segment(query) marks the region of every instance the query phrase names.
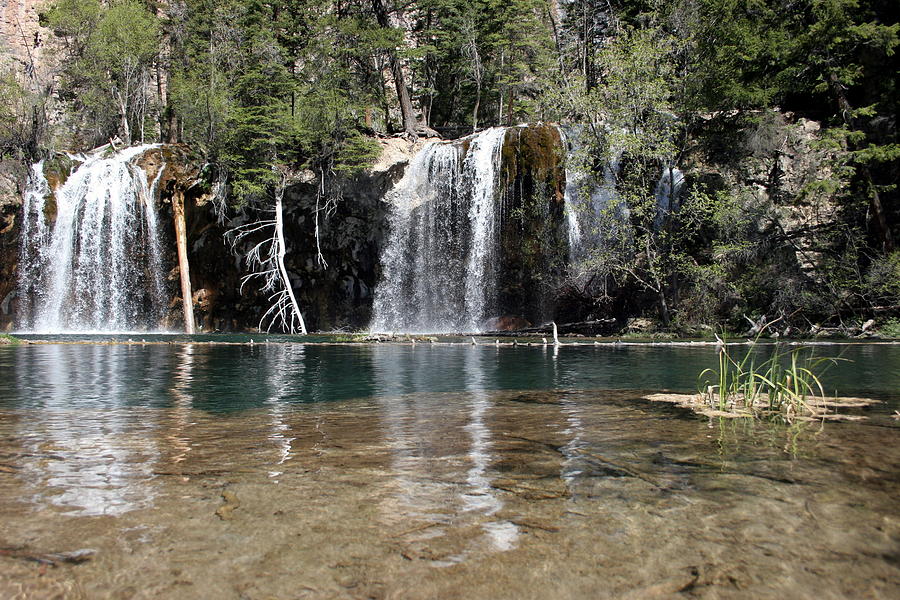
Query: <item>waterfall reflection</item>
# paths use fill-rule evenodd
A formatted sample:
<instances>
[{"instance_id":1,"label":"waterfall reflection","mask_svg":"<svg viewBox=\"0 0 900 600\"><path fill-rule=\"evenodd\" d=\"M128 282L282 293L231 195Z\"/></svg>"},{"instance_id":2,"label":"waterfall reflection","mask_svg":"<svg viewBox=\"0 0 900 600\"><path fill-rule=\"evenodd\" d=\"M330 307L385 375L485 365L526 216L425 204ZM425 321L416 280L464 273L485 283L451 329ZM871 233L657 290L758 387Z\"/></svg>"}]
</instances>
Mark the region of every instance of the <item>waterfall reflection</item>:
<instances>
[{"instance_id":1,"label":"waterfall reflection","mask_svg":"<svg viewBox=\"0 0 900 600\"><path fill-rule=\"evenodd\" d=\"M140 399L157 391L141 386L154 378L152 361L147 361L147 353L125 346L79 346L50 345L17 354L16 378L21 397L28 398L32 408L21 422L21 434L30 456L25 460L23 474L38 491L34 497L37 502L53 504L77 515L115 515L152 505L155 493L152 483L153 466L160 456L156 441L157 425L149 411L141 410Z\"/></svg>"},{"instance_id":2,"label":"waterfall reflection","mask_svg":"<svg viewBox=\"0 0 900 600\"><path fill-rule=\"evenodd\" d=\"M583 480L580 476L584 473L581 456L583 451L589 444L585 437L585 416L578 400L564 394L560 396L561 409L565 422L565 428L561 433L570 440L559 449L564 458L561 465L560 476L565 483L572 497L576 496L578 483Z\"/></svg>"},{"instance_id":3,"label":"waterfall reflection","mask_svg":"<svg viewBox=\"0 0 900 600\"><path fill-rule=\"evenodd\" d=\"M471 349L465 354L464 371L469 392L469 423L464 427L471 437L471 442L468 457L472 464L467 474L467 483L471 488L461 494L464 504L464 510L479 512L486 517L492 517L503 507L503 503L491 486L488 468L492 460L491 449L491 432L485 421L486 412L493 407L489 394L485 390L487 382L494 379L493 375L486 375L484 363L484 353ZM519 534L517 526L508 521L492 521L482 525L493 547L500 552L513 548Z\"/></svg>"},{"instance_id":4,"label":"waterfall reflection","mask_svg":"<svg viewBox=\"0 0 900 600\"><path fill-rule=\"evenodd\" d=\"M224 457L218 453L223 436L234 437L228 430L231 421L220 419L219 415L231 415L238 411L251 411L253 425L237 432L253 438L252 446L267 469L270 479L282 475L281 465L290 459L294 437L289 419L292 401L317 394L306 379L308 372L306 351L303 345L287 344L260 345L256 347L224 348L199 344L183 344L173 355L171 385L168 392L172 400L167 414L166 441L167 461L180 472L188 472L210 468ZM178 466L190 456L192 464Z\"/></svg>"},{"instance_id":5,"label":"waterfall reflection","mask_svg":"<svg viewBox=\"0 0 900 600\"><path fill-rule=\"evenodd\" d=\"M387 513L424 519L428 518L445 523L449 522L449 515L443 512L442 484L432 479L432 465L427 457L433 453L426 450L427 443L446 438L447 431L434 431L428 419L436 417L441 405L429 403L427 396L414 396L414 392L420 389L424 382L416 379L423 376L412 364L404 348L393 346L374 346L372 352L378 389L382 392L377 398L392 457L391 466L396 478L397 491L395 501L390 501L386 509ZM418 347L407 350L411 355L419 351Z\"/></svg>"},{"instance_id":6,"label":"waterfall reflection","mask_svg":"<svg viewBox=\"0 0 900 600\"><path fill-rule=\"evenodd\" d=\"M504 506L491 484L491 464L495 461L489 417L493 405L488 383L496 381L498 364L494 349L466 347L450 348L375 346L372 350L378 389L384 393L378 397L391 456L391 464L397 492L382 505L388 520L395 520L409 530L409 519L420 521L403 540L413 546L428 543L427 556L437 565L459 562L477 547L500 551L514 548L519 529L510 522L495 519ZM434 393L436 379L461 383L464 393ZM423 364L438 365L428 354L440 352L439 373L421 368Z\"/></svg>"},{"instance_id":7,"label":"waterfall reflection","mask_svg":"<svg viewBox=\"0 0 900 600\"><path fill-rule=\"evenodd\" d=\"M272 363L269 368L268 395L265 401L266 411L269 418L270 427L267 439L275 446L278 466L268 472L270 478L276 478L284 473L279 467L291 458L292 444L296 438L290 435L292 429L286 420L289 410L284 398L290 393L298 393L297 387L302 385L306 366L304 346L291 344L268 347L266 353L268 362Z\"/></svg>"}]
</instances>

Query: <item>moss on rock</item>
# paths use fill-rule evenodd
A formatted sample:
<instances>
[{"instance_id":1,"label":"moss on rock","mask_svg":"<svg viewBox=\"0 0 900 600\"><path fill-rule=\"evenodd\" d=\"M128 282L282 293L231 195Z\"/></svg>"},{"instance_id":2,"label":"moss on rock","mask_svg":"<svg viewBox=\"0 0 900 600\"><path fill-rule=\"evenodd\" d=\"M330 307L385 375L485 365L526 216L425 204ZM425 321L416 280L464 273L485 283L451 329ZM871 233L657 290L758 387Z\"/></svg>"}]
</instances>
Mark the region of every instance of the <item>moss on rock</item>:
<instances>
[{"instance_id":1,"label":"moss on rock","mask_svg":"<svg viewBox=\"0 0 900 600\"><path fill-rule=\"evenodd\" d=\"M552 318L555 309L552 293L564 269L568 250L564 226L563 204L565 187L564 150L558 129L547 124L525 127L514 127L507 130L502 149L502 221L500 235L500 252L498 280L498 305L502 307L516 307L516 315L502 315L520 317L532 323L541 323Z\"/></svg>"},{"instance_id":2,"label":"moss on rock","mask_svg":"<svg viewBox=\"0 0 900 600\"><path fill-rule=\"evenodd\" d=\"M565 155L559 131L555 126L545 125L537 125L526 127L514 127L507 130L502 151L503 167L506 183L512 183L517 177L526 176L551 184L561 200L565 180L564 169L564 159Z\"/></svg>"}]
</instances>

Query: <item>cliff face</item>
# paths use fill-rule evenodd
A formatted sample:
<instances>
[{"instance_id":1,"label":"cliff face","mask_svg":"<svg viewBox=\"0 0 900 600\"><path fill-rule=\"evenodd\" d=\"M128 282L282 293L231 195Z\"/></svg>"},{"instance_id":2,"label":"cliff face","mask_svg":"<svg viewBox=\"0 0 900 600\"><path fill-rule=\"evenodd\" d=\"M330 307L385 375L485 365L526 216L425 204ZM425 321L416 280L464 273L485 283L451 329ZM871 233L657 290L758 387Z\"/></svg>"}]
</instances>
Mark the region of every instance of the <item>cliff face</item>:
<instances>
[{"instance_id":1,"label":"cliff face","mask_svg":"<svg viewBox=\"0 0 900 600\"><path fill-rule=\"evenodd\" d=\"M731 126L726 119L712 117L698 126L699 131L689 142L680 163L687 179L686 190L727 197L732 203L722 215L721 227L741 230L734 240L726 239L721 250L709 247L701 259L715 265L691 291L681 295L680 309L683 320L689 325L720 322L745 323L744 314L772 315L801 313L810 320L835 313L836 295L849 291L846 285L842 291L828 281L831 265L835 264L836 235L863 237L861 230L854 230L852 220L840 207L847 205L846 177L842 179L839 172L847 166L848 150L826 134L818 122L794 118L791 114L771 110L745 115L741 127Z\"/></svg>"},{"instance_id":2,"label":"cliff face","mask_svg":"<svg viewBox=\"0 0 900 600\"><path fill-rule=\"evenodd\" d=\"M369 324L388 223L385 194L403 174L412 156L425 142L410 143L398 138L382 141L382 155L370 171L331 184L329 196L322 196L315 172L295 173L284 194L284 209L287 271L310 330L359 329ZM268 296L254 280L241 285L247 269L243 258L262 237L251 237L232 248L228 232L239 225L272 218L265 202L236 211L216 200L215 173L184 145L165 145L144 152L137 160L151 182L157 180L158 206L168 307L164 325L173 331L183 328L178 267L174 239L172 200L177 193L184 197L195 316L202 331L238 331L255 329L269 305ZM565 275L567 243L563 212L565 181L564 154L556 127L509 128L503 143L501 172L502 195L498 282L498 318L515 317L521 324L542 322L553 317L572 320L574 314L560 314L557 284ZM818 124L807 121L792 122L777 114L741 144L741 152L717 153L701 148L688 153L683 167L690 183L743 196L748 207L763 207L772 214L764 222L778 224L793 244L772 262L784 272L815 278L819 257L815 244L817 233L840 219L828 194L818 193L837 157L834 149L818 144ZM27 166L13 161L0 162L0 330L14 327L19 260L22 197L28 174ZM78 163L63 153L46 159L43 168L51 189L59 188ZM51 218L56 207L51 200L44 211ZM712 156L727 157L715 163Z\"/></svg>"},{"instance_id":3,"label":"cliff face","mask_svg":"<svg viewBox=\"0 0 900 600\"><path fill-rule=\"evenodd\" d=\"M12 329L14 322L15 296L17 281L18 253L20 229L21 191L28 173L20 162L6 160L0 162L0 331L7 331Z\"/></svg>"},{"instance_id":4,"label":"cliff face","mask_svg":"<svg viewBox=\"0 0 900 600\"><path fill-rule=\"evenodd\" d=\"M49 69L48 43L52 37L39 23L39 12L50 0L0 0L0 42L3 50L0 54L0 66L30 76L39 76L46 75Z\"/></svg>"},{"instance_id":5,"label":"cliff face","mask_svg":"<svg viewBox=\"0 0 900 600\"><path fill-rule=\"evenodd\" d=\"M370 317L372 297L378 274L379 250L385 222L385 210L381 198L389 185L389 175L368 173L342 182L340 200L319 199L317 180L295 182L286 189L283 203L284 231L287 248L285 263L293 289L308 327L311 331L366 327ZM261 279L249 279L242 287L242 278L249 273L245 260L248 251L270 234L261 232L231 247L229 231L240 225L273 218L270 208L264 205L247 208L220 221L212 195L187 193L186 214L195 313L204 331L254 330L270 305L268 292L260 291ZM172 324L181 324L176 298L170 316ZM172 283L177 282L177 268L168 275Z\"/></svg>"}]
</instances>

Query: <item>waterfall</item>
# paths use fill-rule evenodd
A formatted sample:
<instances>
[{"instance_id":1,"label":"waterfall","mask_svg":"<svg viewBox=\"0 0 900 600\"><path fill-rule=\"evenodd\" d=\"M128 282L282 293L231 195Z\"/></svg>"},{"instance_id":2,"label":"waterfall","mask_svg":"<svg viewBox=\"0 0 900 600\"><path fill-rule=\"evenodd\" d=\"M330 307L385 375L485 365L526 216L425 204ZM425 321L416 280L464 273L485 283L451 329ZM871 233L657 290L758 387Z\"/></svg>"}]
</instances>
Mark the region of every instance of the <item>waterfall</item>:
<instances>
[{"instance_id":1,"label":"waterfall","mask_svg":"<svg viewBox=\"0 0 900 600\"><path fill-rule=\"evenodd\" d=\"M49 184L44 175L44 160L32 165L23 196L23 214L20 238L20 252L18 270L18 288L20 322L28 329L33 325L31 317L35 312L38 298L35 291L42 276L42 265L48 261L46 254L48 247L48 228L44 214L46 201L52 194Z\"/></svg>"},{"instance_id":2,"label":"waterfall","mask_svg":"<svg viewBox=\"0 0 900 600\"><path fill-rule=\"evenodd\" d=\"M496 249L497 222L495 208L502 148L506 130L498 127L487 130L472 140L464 165L468 195L471 199L468 216L471 227L471 245L467 263L465 283L465 324L468 331L480 331L483 323L489 317L488 310L492 307L496 285L497 262Z\"/></svg>"},{"instance_id":3,"label":"waterfall","mask_svg":"<svg viewBox=\"0 0 900 600\"><path fill-rule=\"evenodd\" d=\"M629 239L629 209L616 190L622 152L613 146L600 170L594 164L596 156L586 132L577 127L558 127L539 124L513 128L492 128L461 140L429 143L413 157L404 174L384 199L390 204L388 237L381 256L382 277L376 288L370 330L382 332L438 333L475 332L505 327L507 323L543 323L554 317L556 291L563 276L577 274L566 265L582 267L598 248ZM565 150L565 170L562 166L560 149Z\"/></svg>"},{"instance_id":4,"label":"waterfall","mask_svg":"<svg viewBox=\"0 0 900 600\"><path fill-rule=\"evenodd\" d=\"M657 207L657 213L655 219L655 225L659 228L662 224L663 220L667 214L677 209L680 194L684 181L684 175L677 167L667 166L663 170L655 190L655 195Z\"/></svg>"},{"instance_id":5,"label":"waterfall","mask_svg":"<svg viewBox=\"0 0 900 600\"><path fill-rule=\"evenodd\" d=\"M33 166L23 201L22 243L20 253L20 295L23 299L20 320L21 327L38 332L85 331L123 331L157 328L166 310L161 251L155 201L157 179L149 186L145 172L130 161L154 145L145 145L122 150L109 157L100 154L83 157L84 161L52 195L41 162Z\"/></svg>"},{"instance_id":6,"label":"waterfall","mask_svg":"<svg viewBox=\"0 0 900 600\"><path fill-rule=\"evenodd\" d=\"M622 151L614 151L604 166L602 181L592 174L589 155L581 138L584 134L579 127L561 128L560 133L566 148L566 177L564 209L568 229L569 259L573 263L586 258L590 249L602 246L610 236L620 234L627 220L628 210L616 191L616 182Z\"/></svg>"},{"instance_id":7,"label":"waterfall","mask_svg":"<svg viewBox=\"0 0 900 600\"><path fill-rule=\"evenodd\" d=\"M502 151L506 128L494 127L459 142L431 142L415 155L402 178L385 198L391 205L387 245L382 255L382 279L376 288L371 329L375 331L440 332L476 332L483 329L485 320L492 315L496 298L498 213L497 209Z\"/></svg>"}]
</instances>

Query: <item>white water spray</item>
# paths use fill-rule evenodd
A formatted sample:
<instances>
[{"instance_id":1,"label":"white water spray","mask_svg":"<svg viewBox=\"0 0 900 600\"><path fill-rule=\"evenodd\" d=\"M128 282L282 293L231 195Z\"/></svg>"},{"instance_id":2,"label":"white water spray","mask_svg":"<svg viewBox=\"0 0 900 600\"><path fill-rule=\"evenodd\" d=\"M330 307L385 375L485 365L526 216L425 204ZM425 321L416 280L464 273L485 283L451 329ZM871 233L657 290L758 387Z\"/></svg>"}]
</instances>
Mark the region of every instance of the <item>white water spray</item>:
<instances>
[{"instance_id":1,"label":"white water spray","mask_svg":"<svg viewBox=\"0 0 900 600\"><path fill-rule=\"evenodd\" d=\"M661 226L663 221L668 214L677 210L681 191L684 181L684 174L676 167L669 166L664 168L656 187L655 192L655 196L657 208L657 213L655 219L655 224L657 227Z\"/></svg>"},{"instance_id":2,"label":"white water spray","mask_svg":"<svg viewBox=\"0 0 900 600\"><path fill-rule=\"evenodd\" d=\"M88 157L52 196L40 163L34 166L24 198L24 215L21 253L20 295L23 299L20 323L24 329L49 333L77 331L125 331L157 328L165 310L162 258L155 205L156 181L150 187L145 172L131 161L153 145L123 149L110 157L98 155Z\"/></svg>"},{"instance_id":3,"label":"white water spray","mask_svg":"<svg viewBox=\"0 0 900 600\"><path fill-rule=\"evenodd\" d=\"M382 258L382 280L376 289L371 329L375 331L434 332L480 331L493 308L496 292L498 216L496 208L499 193L500 157L506 129L498 127L483 131L469 139L469 147L464 159L462 145L454 142L428 143L412 160L403 177L385 198L392 206L389 219L390 233Z\"/></svg>"}]
</instances>

